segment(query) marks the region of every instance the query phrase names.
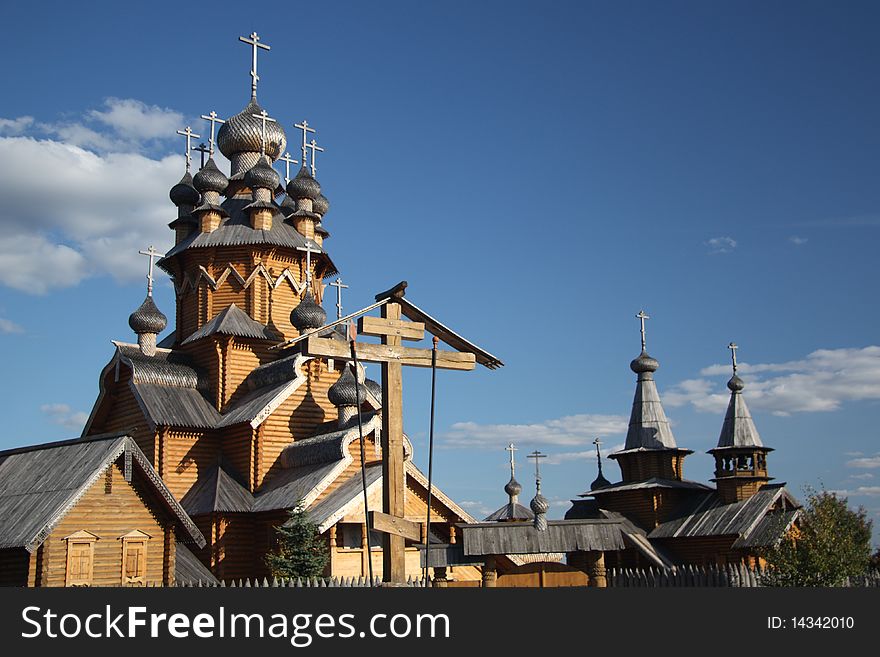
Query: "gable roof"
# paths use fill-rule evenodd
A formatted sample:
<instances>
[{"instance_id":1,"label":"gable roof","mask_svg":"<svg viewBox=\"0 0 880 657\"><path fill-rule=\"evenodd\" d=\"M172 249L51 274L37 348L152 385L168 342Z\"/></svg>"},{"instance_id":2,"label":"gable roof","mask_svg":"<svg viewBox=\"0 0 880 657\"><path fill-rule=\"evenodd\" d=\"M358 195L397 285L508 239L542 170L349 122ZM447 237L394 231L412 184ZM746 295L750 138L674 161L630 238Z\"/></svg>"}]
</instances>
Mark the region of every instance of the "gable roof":
<instances>
[{"instance_id":1,"label":"gable roof","mask_svg":"<svg viewBox=\"0 0 880 657\"><path fill-rule=\"evenodd\" d=\"M184 544L178 542L176 545L176 551L174 575L175 579L178 584L184 583L188 584L202 582L208 584L219 584L219 580L211 572Z\"/></svg>"},{"instance_id":2,"label":"gable roof","mask_svg":"<svg viewBox=\"0 0 880 657\"><path fill-rule=\"evenodd\" d=\"M132 465L137 467L182 529L181 536L186 536L201 547L205 544L204 538L147 460L133 439L125 435L109 434L100 436L37 445L0 452L0 548L22 547L32 553L48 536L54 527L76 504L82 496L98 479L107 467L124 454L130 454Z\"/></svg>"},{"instance_id":3,"label":"gable roof","mask_svg":"<svg viewBox=\"0 0 880 657\"><path fill-rule=\"evenodd\" d=\"M208 474L199 480L181 500L181 504L189 515L200 515L215 512L247 512L252 510L254 503L254 499L250 492L231 474L222 465L217 465L209 470Z\"/></svg>"},{"instance_id":4,"label":"gable roof","mask_svg":"<svg viewBox=\"0 0 880 657\"><path fill-rule=\"evenodd\" d=\"M264 325L252 318L233 303L185 339L181 344L185 345L195 341L215 334L219 334L240 337L258 339L277 340L279 336Z\"/></svg>"}]
</instances>

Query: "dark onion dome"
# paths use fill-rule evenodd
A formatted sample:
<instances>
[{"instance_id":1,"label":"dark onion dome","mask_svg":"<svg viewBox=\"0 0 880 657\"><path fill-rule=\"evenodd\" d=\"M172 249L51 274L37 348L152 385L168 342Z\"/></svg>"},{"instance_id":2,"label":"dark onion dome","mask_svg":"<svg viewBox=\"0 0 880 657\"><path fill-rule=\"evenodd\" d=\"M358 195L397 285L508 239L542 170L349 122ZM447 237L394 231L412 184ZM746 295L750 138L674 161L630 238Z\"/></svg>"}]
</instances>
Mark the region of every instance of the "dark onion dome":
<instances>
[{"instance_id":1,"label":"dark onion dome","mask_svg":"<svg viewBox=\"0 0 880 657\"><path fill-rule=\"evenodd\" d=\"M325 239L331 236L330 234L320 223L316 224L314 229L316 234L320 236Z\"/></svg>"},{"instance_id":2,"label":"dark onion dome","mask_svg":"<svg viewBox=\"0 0 880 657\"><path fill-rule=\"evenodd\" d=\"M288 216L296 211L296 204L294 200L289 196L285 195L280 205L285 215Z\"/></svg>"},{"instance_id":3,"label":"dark onion dome","mask_svg":"<svg viewBox=\"0 0 880 657\"><path fill-rule=\"evenodd\" d=\"M744 383L735 373L727 383L727 388L733 392L741 392L744 388Z\"/></svg>"},{"instance_id":4,"label":"dark onion dome","mask_svg":"<svg viewBox=\"0 0 880 657\"><path fill-rule=\"evenodd\" d=\"M211 191L219 193L224 193L230 181L226 176L216 165L213 158L209 158L202 169L197 173L193 179L195 188L202 193Z\"/></svg>"},{"instance_id":5,"label":"dark onion dome","mask_svg":"<svg viewBox=\"0 0 880 657\"><path fill-rule=\"evenodd\" d=\"M363 402L365 398L365 393L364 386L356 381L350 367L345 367L343 372L335 383L328 389L328 399L335 407L350 406L357 406L359 402Z\"/></svg>"},{"instance_id":6,"label":"dark onion dome","mask_svg":"<svg viewBox=\"0 0 880 657\"><path fill-rule=\"evenodd\" d=\"M639 356L630 363L630 367L632 371L638 374L650 372L653 373L659 368L659 362L655 359L648 355L646 351L642 351Z\"/></svg>"},{"instance_id":7,"label":"dark onion dome","mask_svg":"<svg viewBox=\"0 0 880 657\"><path fill-rule=\"evenodd\" d=\"M220 151L230 160L234 154L244 152L260 152L262 145L262 121L253 115L259 115L264 109L252 98L247 107L240 113L227 119L225 123L221 125L217 135L217 143ZM286 138L285 133L279 122L266 122L266 140L265 153L274 161L284 152L286 145Z\"/></svg>"},{"instance_id":8,"label":"dark onion dome","mask_svg":"<svg viewBox=\"0 0 880 657\"><path fill-rule=\"evenodd\" d=\"M381 384L371 379L367 378L364 382L364 387L381 403L382 401L382 389Z\"/></svg>"},{"instance_id":9,"label":"dark onion dome","mask_svg":"<svg viewBox=\"0 0 880 657\"><path fill-rule=\"evenodd\" d=\"M522 491L522 487L516 479L512 476L508 483L505 485L504 490L507 495L511 497L515 497L519 495Z\"/></svg>"},{"instance_id":10,"label":"dark onion dome","mask_svg":"<svg viewBox=\"0 0 880 657\"><path fill-rule=\"evenodd\" d=\"M610 485L610 483L600 472L596 479L592 483L590 486L590 490L596 490Z\"/></svg>"},{"instance_id":11,"label":"dark onion dome","mask_svg":"<svg viewBox=\"0 0 880 657\"><path fill-rule=\"evenodd\" d=\"M279 184L280 176L271 165L265 155L261 155L256 164L245 173L243 180L244 184L251 189L262 188L274 192Z\"/></svg>"},{"instance_id":12,"label":"dark onion dome","mask_svg":"<svg viewBox=\"0 0 880 657\"><path fill-rule=\"evenodd\" d=\"M141 306L129 316L129 324L132 330L138 335L148 333L159 334L167 327L167 318L156 306L151 296L147 296Z\"/></svg>"},{"instance_id":13,"label":"dark onion dome","mask_svg":"<svg viewBox=\"0 0 880 657\"><path fill-rule=\"evenodd\" d=\"M326 213L329 208L329 201L325 195L321 193L313 201L313 211L323 217Z\"/></svg>"},{"instance_id":14,"label":"dark onion dome","mask_svg":"<svg viewBox=\"0 0 880 657\"><path fill-rule=\"evenodd\" d=\"M179 207L183 205L192 206L197 204L200 199L199 193L193 185L193 179L189 172L186 172L179 182L171 188L169 195L171 200L174 205Z\"/></svg>"},{"instance_id":15,"label":"dark onion dome","mask_svg":"<svg viewBox=\"0 0 880 657\"><path fill-rule=\"evenodd\" d=\"M321 194L321 188L316 179L312 177L307 168L303 166L294 178L289 181L286 188L288 195L295 199L300 199L302 198L314 200L318 198Z\"/></svg>"},{"instance_id":16,"label":"dark onion dome","mask_svg":"<svg viewBox=\"0 0 880 657\"><path fill-rule=\"evenodd\" d=\"M530 507L535 515L539 515L546 514L550 507L548 500L539 492L538 492L530 503Z\"/></svg>"},{"instance_id":17,"label":"dark onion dome","mask_svg":"<svg viewBox=\"0 0 880 657\"><path fill-rule=\"evenodd\" d=\"M298 306L292 310L290 317L291 324L301 332L319 328L326 322L326 312L320 305L316 303L311 291L308 288Z\"/></svg>"}]
</instances>

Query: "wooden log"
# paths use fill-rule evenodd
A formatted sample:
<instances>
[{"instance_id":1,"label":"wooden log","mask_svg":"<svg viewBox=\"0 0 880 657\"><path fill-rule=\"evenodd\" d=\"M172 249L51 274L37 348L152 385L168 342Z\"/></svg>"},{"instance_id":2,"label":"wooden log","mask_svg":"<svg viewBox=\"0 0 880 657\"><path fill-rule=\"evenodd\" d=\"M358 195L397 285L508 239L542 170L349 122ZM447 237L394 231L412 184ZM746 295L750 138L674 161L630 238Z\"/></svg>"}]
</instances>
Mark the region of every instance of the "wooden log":
<instances>
[{"instance_id":1,"label":"wooden log","mask_svg":"<svg viewBox=\"0 0 880 657\"><path fill-rule=\"evenodd\" d=\"M398 517L375 511L369 511L371 525L374 530L399 536L415 541L421 540L421 528L420 523L414 522Z\"/></svg>"},{"instance_id":2,"label":"wooden log","mask_svg":"<svg viewBox=\"0 0 880 657\"><path fill-rule=\"evenodd\" d=\"M391 359L382 362L382 393L385 410L382 419L383 424L381 437L383 453L382 467L383 481L383 512L401 519L405 514L405 482L403 444L402 375L402 363L398 360ZM405 581L405 543L402 536L386 533L383 537L383 581L401 584ZM388 303L382 307L382 319L400 320L401 314L399 303ZM389 350L400 349L401 338L394 336L383 336L381 347ZM430 365L430 351L424 350L428 355Z\"/></svg>"},{"instance_id":3,"label":"wooden log","mask_svg":"<svg viewBox=\"0 0 880 657\"><path fill-rule=\"evenodd\" d=\"M359 318L357 326L358 334L378 337L391 336L395 336L405 340L412 340L417 341L424 338L425 328L424 323L399 320L394 320L366 316Z\"/></svg>"},{"instance_id":4,"label":"wooden log","mask_svg":"<svg viewBox=\"0 0 880 657\"><path fill-rule=\"evenodd\" d=\"M386 336L386 340L396 340L397 344L388 343L380 345L364 343L357 343L357 355L359 360L364 362L395 363L399 365L430 368L432 364L432 350L399 346L400 337ZM301 343L304 354L309 356L335 358L346 360L351 358L349 345L340 341L311 336ZM469 371L475 368L475 354L437 350L437 369Z\"/></svg>"}]
</instances>

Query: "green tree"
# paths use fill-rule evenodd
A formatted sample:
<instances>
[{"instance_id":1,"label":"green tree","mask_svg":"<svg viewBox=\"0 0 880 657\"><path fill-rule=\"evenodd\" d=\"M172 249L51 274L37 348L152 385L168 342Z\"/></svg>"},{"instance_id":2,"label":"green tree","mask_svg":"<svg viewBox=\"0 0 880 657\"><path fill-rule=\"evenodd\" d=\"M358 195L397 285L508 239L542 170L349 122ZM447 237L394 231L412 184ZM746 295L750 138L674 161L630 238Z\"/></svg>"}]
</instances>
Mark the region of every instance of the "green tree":
<instances>
[{"instance_id":1,"label":"green tree","mask_svg":"<svg viewBox=\"0 0 880 657\"><path fill-rule=\"evenodd\" d=\"M807 491L807 502L794 528L785 534L777 544L764 552L763 556L767 563L764 584L771 586L802 586L827 587L843 585L847 578L854 578L866 574L871 556L871 537L872 525L864 508L850 509L846 498L824 490L818 491L811 489Z\"/></svg>"},{"instance_id":2,"label":"green tree","mask_svg":"<svg viewBox=\"0 0 880 657\"><path fill-rule=\"evenodd\" d=\"M290 510L288 519L283 525L275 527L277 534L277 545L275 550L266 555L265 562L274 578L314 577L322 575L329 559L328 547L319 534L317 526L309 520L302 503L300 501L296 507Z\"/></svg>"}]
</instances>

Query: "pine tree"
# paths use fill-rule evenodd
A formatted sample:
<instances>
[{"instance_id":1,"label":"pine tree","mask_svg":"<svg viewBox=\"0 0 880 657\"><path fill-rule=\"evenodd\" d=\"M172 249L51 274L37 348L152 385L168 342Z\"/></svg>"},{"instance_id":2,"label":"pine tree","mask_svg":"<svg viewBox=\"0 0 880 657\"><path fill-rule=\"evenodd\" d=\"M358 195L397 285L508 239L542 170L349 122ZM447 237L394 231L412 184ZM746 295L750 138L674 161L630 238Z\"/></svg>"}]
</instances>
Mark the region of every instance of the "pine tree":
<instances>
[{"instance_id":1,"label":"pine tree","mask_svg":"<svg viewBox=\"0 0 880 657\"><path fill-rule=\"evenodd\" d=\"M849 509L846 497L839 497L833 492L809 490L807 494L807 503L795 527L762 555L768 564L763 584L771 586L841 586L849 579L856 580L867 573L871 556L871 535L872 525L864 508Z\"/></svg>"},{"instance_id":2,"label":"pine tree","mask_svg":"<svg viewBox=\"0 0 880 657\"><path fill-rule=\"evenodd\" d=\"M265 562L273 577L283 578L312 577L322 576L329 559L328 547L319 535L317 526L309 520L302 503L300 501L296 507L290 510L288 519L283 525L276 527L278 543L274 551L266 555Z\"/></svg>"}]
</instances>

